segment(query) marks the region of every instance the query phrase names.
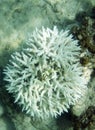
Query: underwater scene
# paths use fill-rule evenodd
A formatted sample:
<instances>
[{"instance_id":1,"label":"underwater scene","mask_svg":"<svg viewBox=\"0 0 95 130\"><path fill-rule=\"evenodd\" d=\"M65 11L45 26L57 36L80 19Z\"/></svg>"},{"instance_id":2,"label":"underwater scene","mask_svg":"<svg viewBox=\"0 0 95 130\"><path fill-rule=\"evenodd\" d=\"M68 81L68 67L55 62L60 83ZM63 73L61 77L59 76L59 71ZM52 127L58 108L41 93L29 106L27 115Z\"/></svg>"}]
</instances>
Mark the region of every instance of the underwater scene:
<instances>
[{"instance_id":1,"label":"underwater scene","mask_svg":"<svg viewBox=\"0 0 95 130\"><path fill-rule=\"evenodd\" d=\"M0 130L95 130L95 0L29 0L0 0Z\"/></svg>"}]
</instances>

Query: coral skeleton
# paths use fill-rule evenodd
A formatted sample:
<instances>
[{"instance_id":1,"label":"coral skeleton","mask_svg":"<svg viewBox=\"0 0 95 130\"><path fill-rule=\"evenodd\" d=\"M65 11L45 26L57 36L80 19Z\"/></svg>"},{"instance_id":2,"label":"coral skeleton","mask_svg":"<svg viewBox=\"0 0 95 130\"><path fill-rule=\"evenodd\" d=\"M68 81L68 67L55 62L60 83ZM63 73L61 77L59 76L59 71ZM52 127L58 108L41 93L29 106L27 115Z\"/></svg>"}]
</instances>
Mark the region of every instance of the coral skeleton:
<instances>
[{"instance_id":1,"label":"coral skeleton","mask_svg":"<svg viewBox=\"0 0 95 130\"><path fill-rule=\"evenodd\" d=\"M30 34L28 39L26 43L27 47L23 48L22 52L15 52L15 53L11 55L11 59L6 67L4 71L5 75L5 76L4 80L7 81L6 88L10 94L11 93L14 97L16 102L21 106L23 111L35 118L39 118L44 119L48 117L56 117L62 113L63 111L67 112L71 105L75 105L74 104L82 95L82 90L86 88L87 88L87 84L88 82L85 78L83 74L83 68L80 63L80 57L81 49L79 45L78 46L78 41L73 39L73 37L69 32L68 30L63 31L63 30L59 31L57 27L55 25L53 29L51 29L42 27L42 29L35 29L35 31L31 34Z\"/></svg>"}]
</instances>

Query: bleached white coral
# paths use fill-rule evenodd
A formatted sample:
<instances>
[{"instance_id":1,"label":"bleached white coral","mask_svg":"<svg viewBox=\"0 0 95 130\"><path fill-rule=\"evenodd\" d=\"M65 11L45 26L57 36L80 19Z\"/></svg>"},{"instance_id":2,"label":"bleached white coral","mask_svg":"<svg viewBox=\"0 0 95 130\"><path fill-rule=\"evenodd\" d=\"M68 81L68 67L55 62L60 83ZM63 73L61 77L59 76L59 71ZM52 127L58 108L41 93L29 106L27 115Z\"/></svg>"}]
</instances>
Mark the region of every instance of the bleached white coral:
<instances>
[{"instance_id":1,"label":"bleached white coral","mask_svg":"<svg viewBox=\"0 0 95 130\"><path fill-rule=\"evenodd\" d=\"M73 40L72 35L69 35L69 31L58 31L57 27L54 27L53 30L49 29L50 28L45 29L43 26L41 30L36 29L29 37L28 41L27 42L27 48L21 51L23 52L19 53L21 52L15 52L12 56L10 63L6 68L4 73L6 74L5 79L8 83L6 86L7 90L14 95L16 103L17 101L19 105L21 105L23 110L27 113L34 117L41 118L43 119L51 116L53 117L59 115L64 111L68 111L68 108L75 103L76 100L79 99L82 94L81 92L81 88L85 88L87 84L87 82L84 77L83 75L82 68L79 61L79 57L81 48L80 47L77 40Z\"/></svg>"}]
</instances>

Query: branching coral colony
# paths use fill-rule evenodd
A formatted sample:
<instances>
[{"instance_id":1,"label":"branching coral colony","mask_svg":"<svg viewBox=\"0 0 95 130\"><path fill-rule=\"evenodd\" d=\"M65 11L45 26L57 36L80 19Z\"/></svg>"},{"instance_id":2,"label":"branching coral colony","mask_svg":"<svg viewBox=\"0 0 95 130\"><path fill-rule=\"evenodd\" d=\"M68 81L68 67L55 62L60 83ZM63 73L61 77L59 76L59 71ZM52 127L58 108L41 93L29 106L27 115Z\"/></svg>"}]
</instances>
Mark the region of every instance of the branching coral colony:
<instances>
[{"instance_id":1,"label":"branching coral colony","mask_svg":"<svg viewBox=\"0 0 95 130\"><path fill-rule=\"evenodd\" d=\"M12 58L7 66L4 71L5 75L5 81L7 81L6 89L10 92L9 93L13 94L15 98L15 102L22 106L22 110L26 111L26 113L30 115L35 118L35 117L43 119L49 117L55 117L65 111L67 112L69 107L75 103L75 101L79 99L82 95L82 90L87 88L88 79L87 81L83 73L83 68L79 62L80 58L81 49L79 45L77 40L73 40L72 35L69 35L69 31L62 31L64 30L58 31L58 30L56 26L52 30L48 28L45 29L43 26L41 30L36 29L31 35L30 35L28 40L26 44L27 44L27 48L22 50L22 52L16 52L11 56Z\"/></svg>"}]
</instances>

